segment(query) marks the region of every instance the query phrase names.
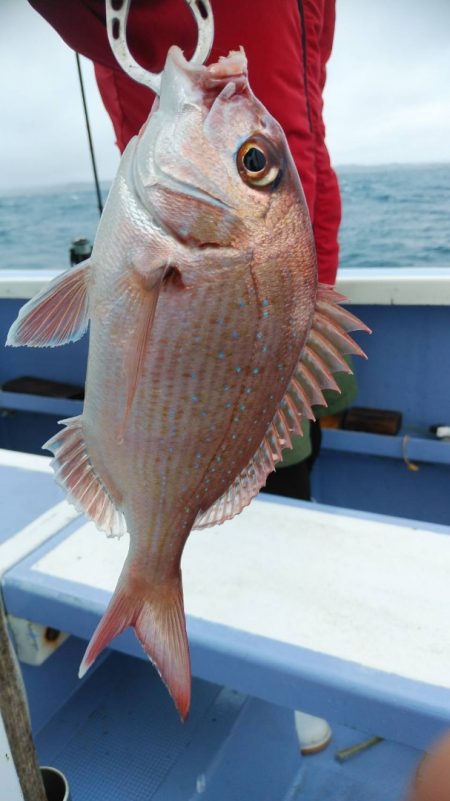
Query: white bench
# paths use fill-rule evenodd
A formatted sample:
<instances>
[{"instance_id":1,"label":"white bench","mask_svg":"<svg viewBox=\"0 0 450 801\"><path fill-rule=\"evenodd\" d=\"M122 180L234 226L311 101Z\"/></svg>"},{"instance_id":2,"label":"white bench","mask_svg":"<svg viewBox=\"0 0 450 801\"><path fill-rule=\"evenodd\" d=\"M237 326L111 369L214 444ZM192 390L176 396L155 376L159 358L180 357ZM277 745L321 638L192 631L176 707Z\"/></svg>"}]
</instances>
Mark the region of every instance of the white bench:
<instances>
[{"instance_id":1,"label":"white bench","mask_svg":"<svg viewBox=\"0 0 450 801\"><path fill-rule=\"evenodd\" d=\"M194 675L283 705L298 708L411 745L425 747L450 720L450 529L360 514L262 496L234 520L216 528L190 534L182 564ZM87 639L106 606L126 554L127 542L108 539L80 517L4 575L4 597L9 612ZM145 656L129 631L113 642L114 649Z\"/></svg>"}]
</instances>

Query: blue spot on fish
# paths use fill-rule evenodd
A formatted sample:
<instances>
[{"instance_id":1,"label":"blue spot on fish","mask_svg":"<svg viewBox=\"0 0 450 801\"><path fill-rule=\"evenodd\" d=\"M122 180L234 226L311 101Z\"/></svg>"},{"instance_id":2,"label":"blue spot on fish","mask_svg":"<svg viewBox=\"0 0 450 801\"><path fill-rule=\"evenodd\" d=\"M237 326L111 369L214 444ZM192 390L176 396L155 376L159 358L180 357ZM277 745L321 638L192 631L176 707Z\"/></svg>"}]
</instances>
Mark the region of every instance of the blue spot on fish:
<instances>
[{"instance_id":1,"label":"blue spot on fish","mask_svg":"<svg viewBox=\"0 0 450 801\"><path fill-rule=\"evenodd\" d=\"M221 352L218 353L218 358L220 359L224 359L225 357L225 353L221 351Z\"/></svg>"},{"instance_id":2,"label":"blue spot on fish","mask_svg":"<svg viewBox=\"0 0 450 801\"><path fill-rule=\"evenodd\" d=\"M236 366L235 368L235 372L238 373L242 372L241 371L241 367L240 366Z\"/></svg>"},{"instance_id":3,"label":"blue spot on fish","mask_svg":"<svg viewBox=\"0 0 450 801\"><path fill-rule=\"evenodd\" d=\"M269 301L266 297L262 302L262 306L266 307L267 306L269 305Z\"/></svg>"},{"instance_id":4,"label":"blue spot on fish","mask_svg":"<svg viewBox=\"0 0 450 801\"><path fill-rule=\"evenodd\" d=\"M192 396L191 400L195 403L198 402L199 399L197 395L192 395Z\"/></svg>"},{"instance_id":5,"label":"blue spot on fish","mask_svg":"<svg viewBox=\"0 0 450 801\"><path fill-rule=\"evenodd\" d=\"M253 372L253 374L257 375L259 372L259 368L254 368L252 372Z\"/></svg>"}]
</instances>

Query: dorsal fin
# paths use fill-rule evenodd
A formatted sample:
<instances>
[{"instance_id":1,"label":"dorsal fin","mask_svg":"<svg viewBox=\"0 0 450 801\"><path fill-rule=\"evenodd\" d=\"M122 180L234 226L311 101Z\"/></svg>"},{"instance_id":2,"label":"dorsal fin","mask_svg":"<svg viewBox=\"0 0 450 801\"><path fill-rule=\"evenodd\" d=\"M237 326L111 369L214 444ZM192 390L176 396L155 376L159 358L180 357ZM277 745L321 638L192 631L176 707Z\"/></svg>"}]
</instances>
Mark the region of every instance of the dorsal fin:
<instances>
[{"instance_id":1,"label":"dorsal fin","mask_svg":"<svg viewBox=\"0 0 450 801\"><path fill-rule=\"evenodd\" d=\"M364 353L346 332L356 330L371 331L359 319L339 306L345 299L331 287L319 285L315 311L311 327L299 361L284 397L260 446L248 465L236 478L224 494L207 510L199 513L193 527L199 529L220 524L240 513L258 493L277 463L282 460L281 450L292 447L291 433L302 434L301 422L303 418L314 419L312 405L327 405L321 389L339 389L331 373L341 371L352 373L342 354L352 353L365 357Z\"/></svg>"}]
</instances>

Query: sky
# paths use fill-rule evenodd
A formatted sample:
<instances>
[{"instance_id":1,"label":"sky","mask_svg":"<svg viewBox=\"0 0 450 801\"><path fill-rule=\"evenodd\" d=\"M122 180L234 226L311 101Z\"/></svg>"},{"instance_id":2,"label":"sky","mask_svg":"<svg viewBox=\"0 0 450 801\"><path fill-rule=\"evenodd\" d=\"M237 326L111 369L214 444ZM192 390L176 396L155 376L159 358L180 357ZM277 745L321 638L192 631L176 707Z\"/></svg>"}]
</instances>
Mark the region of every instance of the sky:
<instances>
[{"instance_id":1,"label":"sky","mask_svg":"<svg viewBox=\"0 0 450 801\"><path fill-rule=\"evenodd\" d=\"M325 117L329 150L335 165L434 162L450 161L450 0L345 0L336 0L337 20L333 53L329 64L325 100ZM0 0L0 191L78 181L90 181L92 176L74 53L59 39L55 31L23 0ZM94 79L92 65L83 58L83 69L99 174L102 180L110 180L115 174L119 158L110 121L103 107Z\"/></svg>"}]
</instances>

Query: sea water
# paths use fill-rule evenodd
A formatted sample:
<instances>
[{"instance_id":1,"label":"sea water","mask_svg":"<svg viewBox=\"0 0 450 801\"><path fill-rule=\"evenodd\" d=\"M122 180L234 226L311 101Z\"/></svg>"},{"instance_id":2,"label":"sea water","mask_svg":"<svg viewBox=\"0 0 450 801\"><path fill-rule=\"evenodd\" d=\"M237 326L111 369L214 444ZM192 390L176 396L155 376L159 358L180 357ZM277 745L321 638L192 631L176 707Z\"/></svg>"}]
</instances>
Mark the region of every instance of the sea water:
<instances>
[{"instance_id":1,"label":"sea water","mask_svg":"<svg viewBox=\"0 0 450 801\"><path fill-rule=\"evenodd\" d=\"M343 216L340 234L341 266L349 268L397 267L450 267L450 164L430 165L392 165L372 167L348 166L337 169L342 194ZM0 269L31 268L63 269L69 266L69 252L71 241L82 236L93 241L99 217L95 192L93 185L79 184L36 190L6 193L0 196ZM102 184L102 194L105 201L110 185Z\"/></svg>"}]
</instances>

